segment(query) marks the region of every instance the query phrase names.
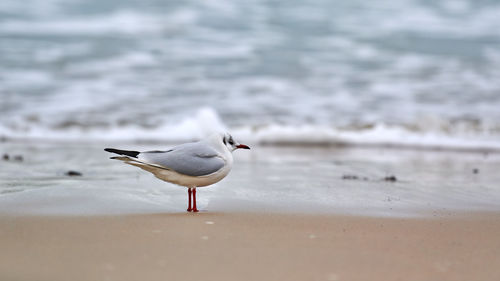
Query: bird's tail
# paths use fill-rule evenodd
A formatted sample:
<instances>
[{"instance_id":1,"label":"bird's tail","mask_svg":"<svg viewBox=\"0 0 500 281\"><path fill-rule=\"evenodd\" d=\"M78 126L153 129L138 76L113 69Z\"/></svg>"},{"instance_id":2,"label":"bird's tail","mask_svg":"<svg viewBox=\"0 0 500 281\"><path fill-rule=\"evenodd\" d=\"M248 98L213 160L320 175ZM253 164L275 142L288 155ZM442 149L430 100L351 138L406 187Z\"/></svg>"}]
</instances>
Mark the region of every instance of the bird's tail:
<instances>
[{"instance_id":1,"label":"bird's tail","mask_svg":"<svg viewBox=\"0 0 500 281\"><path fill-rule=\"evenodd\" d=\"M105 148L104 150L108 152L114 153L116 154L123 155L135 158L137 158L137 155L141 152L135 151L122 150L111 148Z\"/></svg>"}]
</instances>

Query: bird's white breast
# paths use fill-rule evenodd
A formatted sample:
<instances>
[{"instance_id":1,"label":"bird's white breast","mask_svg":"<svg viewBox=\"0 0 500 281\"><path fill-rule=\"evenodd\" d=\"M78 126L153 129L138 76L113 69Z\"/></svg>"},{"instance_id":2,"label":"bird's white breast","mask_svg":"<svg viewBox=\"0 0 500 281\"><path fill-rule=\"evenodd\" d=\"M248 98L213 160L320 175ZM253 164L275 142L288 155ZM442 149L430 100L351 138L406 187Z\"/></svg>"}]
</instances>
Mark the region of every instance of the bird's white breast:
<instances>
[{"instance_id":1,"label":"bird's white breast","mask_svg":"<svg viewBox=\"0 0 500 281\"><path fill-rule=\"evenodd\" d=\"M232 167L233 161L232 153L228 152L220 155L221 159L225 160L225 164L222 168L215 172L207 175L201 176L190 176L178 173L172 170L160 168L153 167L148 170L155 175L158 179L172 183L190 188L195 187L201 187L211 185L223 179L230 171Z\"/></svg>"}]
</instances>

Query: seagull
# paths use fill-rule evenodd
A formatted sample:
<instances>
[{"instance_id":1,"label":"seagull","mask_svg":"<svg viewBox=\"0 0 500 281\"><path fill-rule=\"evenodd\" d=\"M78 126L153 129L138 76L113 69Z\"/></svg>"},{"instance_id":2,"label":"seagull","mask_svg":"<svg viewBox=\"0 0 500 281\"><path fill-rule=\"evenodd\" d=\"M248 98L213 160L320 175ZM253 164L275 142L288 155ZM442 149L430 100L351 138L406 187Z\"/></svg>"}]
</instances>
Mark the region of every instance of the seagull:
<instances>
[{"instance_id":1,"label":"seagull","mask_svg":"<svg viewBox=\"0 0 500 281\"><path fill-rule=\"evenodd\" d=\"M211 185L221 180L230 172L233 162L232 152L237 149L250 149L247 145L241 144L234 140L232 136L228 133L216 133L203 140L196 142L182 144L163 151L159 150L142 152L116 149L112 148L104 148L105 151L121 155L109 158L123 161L128 164L138 167L151 173L159 179L188 188L188 212L198 212L196 204L196 188Z\"/></svg>"}]
</instances>

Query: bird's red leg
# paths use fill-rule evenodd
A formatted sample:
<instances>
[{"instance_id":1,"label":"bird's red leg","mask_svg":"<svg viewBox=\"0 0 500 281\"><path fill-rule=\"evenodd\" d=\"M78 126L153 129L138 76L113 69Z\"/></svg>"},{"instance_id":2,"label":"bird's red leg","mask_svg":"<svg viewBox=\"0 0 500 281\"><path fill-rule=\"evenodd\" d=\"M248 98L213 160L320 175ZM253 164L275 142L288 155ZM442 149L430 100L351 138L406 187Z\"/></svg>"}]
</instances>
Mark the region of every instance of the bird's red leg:
<instances>
[{"instance_id":1,"label":"bird's red leg","mask_svg":"<svg viewBox=\"0 0 500 281\"><path fill-rule=\"evenodd\" d=\"M188 188L188 194L189 200L188 198L189 203L187 211L190 212L193 210L191 206L192 200L191 201L192 188Z\"/></svg>"},{"instance_id":2,"label":"bird's red leg","mask_svg":"<svg viewBox=\"0 0 500 281\"><path fill-rule=\"evenodd\" d=\"M192 195L193 193L193 206L192 211L194 212L198 212L198 210L196 204L196 188L193 188Z\"/></svg>"}]
</instances>

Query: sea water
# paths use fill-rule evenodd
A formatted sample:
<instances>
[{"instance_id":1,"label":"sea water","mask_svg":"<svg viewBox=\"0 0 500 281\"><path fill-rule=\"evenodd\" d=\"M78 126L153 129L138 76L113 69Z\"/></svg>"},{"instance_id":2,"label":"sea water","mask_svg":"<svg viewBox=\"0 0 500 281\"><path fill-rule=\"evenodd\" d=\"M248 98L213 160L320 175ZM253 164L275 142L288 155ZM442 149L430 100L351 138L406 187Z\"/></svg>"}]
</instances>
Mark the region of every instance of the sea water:
<instances>
[{"instance_id":1,"label":"sea water","mask_svg":"<svg viewBox=\"0 0 500 281\"><path fill-rule=\"evenodd\" d=\"M120 1L74 0L2 0L0 4L0 136L4 138L27 138L65 140L108 140L183 141L197 139L217 130L228 130L252 142L283 143L301 143L384 144L447 148L500 149L500 1L445 0L441 1L410 0L338 1L317 0L231 1L224 0L184 1L126 0Z\"/></svg>"}]
</instances>

